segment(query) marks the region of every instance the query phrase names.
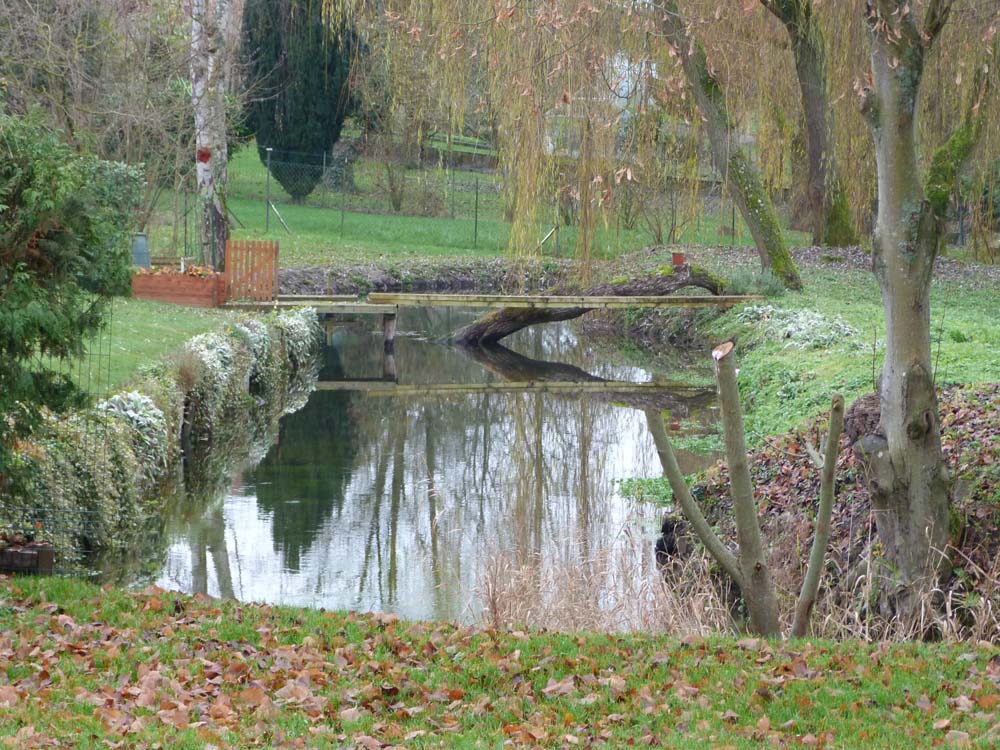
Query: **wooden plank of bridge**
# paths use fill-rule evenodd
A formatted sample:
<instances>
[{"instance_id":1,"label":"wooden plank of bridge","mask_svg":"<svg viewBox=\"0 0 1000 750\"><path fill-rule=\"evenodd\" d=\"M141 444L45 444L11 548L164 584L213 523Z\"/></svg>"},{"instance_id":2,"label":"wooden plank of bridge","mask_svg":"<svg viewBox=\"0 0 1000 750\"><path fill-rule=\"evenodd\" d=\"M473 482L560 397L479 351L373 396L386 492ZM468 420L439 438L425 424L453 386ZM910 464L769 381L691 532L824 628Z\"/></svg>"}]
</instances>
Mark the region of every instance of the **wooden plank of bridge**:
<instances>
[{"instance_id":1,"label":"wooden plank of bridge","mask_svg":"<svg viewBox=\"0 0 1000 750\"><path fill-rule=\"evenodd\" d=\"M703 392L705 388L679 383L638 383L611 381L535 381L519 382L424 384L400 384L383 380L321 381L316 384L316 390L333 391L365 392L374 395L413 396L525 393L620 393L677 392L698 393Z\"/></svg>"},{"instance_id":2,"label":"wooden plank of bridge","mask_svg":"<svg viewBox=\"0 0 1000 750\"><path fill-rule=\"evenodd\" d=\"M224 308L246 311L255 311L266 312L274 310L291 309L306 307L313 307L319 314L354 314L377 315L395 315L397 311L397 305L373 304L361 302L325 302L317 300L293 301L280 300L272 302L231 302L226 304Z\"/></svg>"},{"instance_id":3,"label":"wooden plank of bridge","mask_svg":"<svg viewBox=\"0 0 1000 750\"><path fill-rule=\"evenodd\" d=\"M276 298L278 302L287 302L296 303L300 305L312 303L355 302L360 302L360 298L357 294L331 295L315 294L279 294Z\"/></svg>"},{"instance_id":4,"label":"wooden plank of bridge","mask_svg":"<svg viewBox=\"0 0 1000 750\"><path fill-rule=\"evenodd\" d=\"M758 295L715 295L693 296L674 295L656 296L607 296L447 294L388 293L374 292L368 295L369 303L422 307L477 307L500 308L587 308L598 309L631 308L729 307L764 298Z\"/></svg>"}]
</instances>

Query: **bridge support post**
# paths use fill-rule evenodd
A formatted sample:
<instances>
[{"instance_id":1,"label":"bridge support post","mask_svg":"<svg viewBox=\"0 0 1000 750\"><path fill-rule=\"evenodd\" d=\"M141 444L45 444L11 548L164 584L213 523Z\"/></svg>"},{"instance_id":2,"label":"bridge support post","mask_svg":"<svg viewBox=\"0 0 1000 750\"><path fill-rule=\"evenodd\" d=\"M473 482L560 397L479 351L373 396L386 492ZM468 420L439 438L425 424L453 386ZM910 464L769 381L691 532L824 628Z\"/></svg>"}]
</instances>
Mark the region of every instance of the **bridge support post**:
<instances>
[{"instance_id":1,"label":"bridge support post","mask_svg":"<svg viewBox=\"0 0 1000 750\"><path fill-rule=\"evenodd\" d=\"M333 340L334 334L337 329L337 325L333 319L329 316L324 316L322 325L325 335L325 342L327 347L333 346Z\"/></svg>"},{"instance_id":2,"label":"bridge support post","mask_svg":"<svg viewBox=\"0 0 1000 750\"><path fill-rule=\"evenodd\" d=\"M391 353L394 349L394 343L396 332L396 314L388 313L382 315L382 322L384 337L384 352Z\"/></svg>"},{"instance_id":3,"label":"bridge support post","mask_svg":"<svg viewBox=\"0 0 1000 750\"><path fill-rule=\"evenodd\" d=\"M397 382L397 374L396 363L394 353L392 350L386 350L384 355L383 364L383 380L390 382Z\"/></svg>"}]
</instances>

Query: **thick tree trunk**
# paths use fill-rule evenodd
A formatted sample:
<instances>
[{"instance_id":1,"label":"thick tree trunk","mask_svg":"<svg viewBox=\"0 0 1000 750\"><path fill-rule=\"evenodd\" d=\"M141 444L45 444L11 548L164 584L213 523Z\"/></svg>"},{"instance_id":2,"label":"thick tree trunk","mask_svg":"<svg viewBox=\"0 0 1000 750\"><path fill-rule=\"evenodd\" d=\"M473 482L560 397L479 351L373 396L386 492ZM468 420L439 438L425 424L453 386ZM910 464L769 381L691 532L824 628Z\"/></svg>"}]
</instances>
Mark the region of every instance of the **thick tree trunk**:
<instances>
[{"instance_id":1,"label":"thick tree trunk","mask_svg":"<svg viewBox=\"0 0 1000 750\"><path fill-rule=\"evenodd\" d=\"M812 221L813 243L840 246L857 244L859 240L837 171L834 135L834 113L830 102L825 39L815 17L811 0L761 0L762 4L785 26L790 38L802 100L805 128L808 171L808 199Z\"/></svg>"},{"instance_id":2,"label":"thick tree trunk","mask_svg":"<svg viewBox=\"0 0 1000 750\"><path fill-rule=\"evenodd\" d=\"M923 65L924 42L918 38L907 45L909 28L895 33L880 25L872 34L872 64L875 88L866 99L865 110L871 121L877 160L879 205L873 248L873 265L882 293L886 323L886 351L880 395L882 436L868 435L860 443L879 534L895 576L893 601L900 615L911 613L920 592L934 583L947 568L949 505L949 479L942 453L939 416L931 361L929 292L934 260L941 242L943 209L925 196L918 168L915 116Z\"/></svg>"},{"instance_id":3,"label":"thick tree trunk","mask_svg":"<svg viewBox=\"0 0 1000 750\"><path fill-rule=\"evenodd\" d=\"M191 93L195 124L196 154L196 175L199 197L202 202L201 235L202 254L206 261L216 267L223 267L226 241L230 235L224 193L227 180L228 155L225 92L225 48L232 22L232 0L191 0Z\"/></svg>"},{"instance_id":4,"label":"thick tree trunk","mask_svg":"<svg viewBox=\"0 0 1000 750\"><path fill-rule=\"evenodd\" d=\"M718 80L710 70L704 48L689 34L686 24L678 12L676 0L668 0L656 14L659 21L659 29L678 54L694 98L703 117L716 168L725 180L729 191L752 235L764 268L769 270L787 286L794 289L802 289L802 283L788 250L775 209L757 170L746 151L739 143L730 121L726 102Z\"/></svg>"},{"instance_id":5,"label":"thick tree trunk","mask_svg":"<svg viewBox=\"0 0 1000 750\"><path fill-rule=\"evenodd\" d=\"M590 312L593 308L576 307L547 309L525 308L505 308L491 312L455 332L450 338L451 343L470 346L492 344L530 325L570 320ZM589 296L623 296L668 295L684 287L693 286L705 289L713 294L722 294L724 285L716 276L686 266L669 275L655 276L619 284L604 284L592 287L582 294Z\"/></svg>"}]
</instances>

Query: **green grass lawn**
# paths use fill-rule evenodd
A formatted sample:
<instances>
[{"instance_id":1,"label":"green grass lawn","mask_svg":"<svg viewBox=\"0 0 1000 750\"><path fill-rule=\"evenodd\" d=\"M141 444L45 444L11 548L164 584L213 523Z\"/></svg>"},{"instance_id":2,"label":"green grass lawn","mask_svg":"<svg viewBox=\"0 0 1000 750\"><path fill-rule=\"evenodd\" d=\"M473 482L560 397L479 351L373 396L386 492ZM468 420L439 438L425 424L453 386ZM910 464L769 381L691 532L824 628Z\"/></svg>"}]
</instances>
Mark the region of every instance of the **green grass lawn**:
<instances>
[{"instance_id":1,"label":"green grass lawn","mask_svg":"<svg viewBox=\"0 0 1000 750\"><path fill-rule=\"evenodd\" d=\"M737 640L725 637L676 639L663 636L502 632L435 623L405 623L392 617L336 613L190 598L154 590L137 594L60 579L18 579L0 584L0 745L23 748L54 745L85 750L115 746L201 750L206 747L371 748L548 748L641 746L685 749L783 747L874 748L950 746L995 748L1000 693L994 648L960 644L882 644Z\"/></svg>"},{"instance_id":2,"label":"green grass lawn","mask_svg":"<svg viewBox=\"0 0 1000 750\"><path fill-rule=\"evenodd\" d=\"M273 214L267 217L265 202L267 171L252 146L236 152L230 163L229 208L234 216L233 236L238 239L274 239L280 242L282 267L313 265L366 263L386 258L441 257L495 257L509 250L510 226L504 219L498 175L470 171L406 170L407 187L402 213L393 212L381 183L382 165L363 157L355 165L355 191L345 194L319 187L302 203L295 203L275 179L270 180L270 194L291 232L286 232ZM196 255L197 233L195 200L165 190L147 230L153 255ZM688 221L679 237L679 244L706 245L738 245L749 242L749 233L738 214L734 223L730 207ZM592 251L595 258L608 259L653 243L653 236L641 222L632 227L622 227L612 212L602 214L595 229ZM572 257L576 254L577 227L560 225L557 233L549 236L555 218L554 214L539 223L527 254ZM788 241L793 244L809 241L807 235L788 230ZM416 215L429 203L437 209L434 216ZM479 182L478 219L474 183Z\"/></svg>"},{"instance_id":3,"label":"green grass lawn","mask_svg":"<svg viewBox=\"0 0 1000 750\"><path fill-rule=\"evenodd\" d=\"M125 386L140 365L152 362L176 349L193 336L216 328L231 317L231 313L214 309L192 308L137 299L120 298L115 300L110 325L87 345L93 357L86 357L69 372L79 387L98 395L113 392Z\"/></svg>"},{"instance_id":4,"label":"green grass lawn","mask_svg":"<svg viewBox=\"0 0 1000 750\"><path fill-rule=\"evenodd\" d=\"M789 292L761 303L785 310L807 310L816 312L827 321L841 319L857 332L829 344L797 348L795 335L788 339L762 322L743 322L738 308L703 324L706 339L718 341L738 334L741 391L747 413L747 430L755 441L791 430L804 420L828 409L832 392L840 391L850 404L854 397L873 390L873 373L880 373L884 355L884 316L879 288L870 271L802 266L805 289L801 292ZM1000 345L1000 295L995 288L965 280L937 279L933 282L931 300L932 347L938 385L1000 382L1000 360L995 353ZM726 273L733 273L707 251L694 252L695 259Z\"/></svg>"}]
</instances>

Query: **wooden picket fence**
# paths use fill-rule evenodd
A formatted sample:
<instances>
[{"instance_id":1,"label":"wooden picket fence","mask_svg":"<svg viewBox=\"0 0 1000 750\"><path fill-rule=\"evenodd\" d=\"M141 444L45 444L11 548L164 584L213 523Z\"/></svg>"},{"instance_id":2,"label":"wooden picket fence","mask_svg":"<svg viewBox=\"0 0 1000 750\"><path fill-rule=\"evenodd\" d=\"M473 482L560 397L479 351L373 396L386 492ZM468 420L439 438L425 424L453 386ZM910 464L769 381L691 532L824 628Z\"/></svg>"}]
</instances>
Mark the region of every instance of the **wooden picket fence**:
<instances>
[{"instance_id":1,"label":"wooden picket fence","mask_svg":"<svg viewBox=\"0 0 1000 750\"><path fill-rule=\"evenodd\" d=\"M229 240L226 246L226 301L254 301L269 302L275 300L277 292L278 262L279 247L277 242L263 241Z\"/></svg>"}]
</instances>

